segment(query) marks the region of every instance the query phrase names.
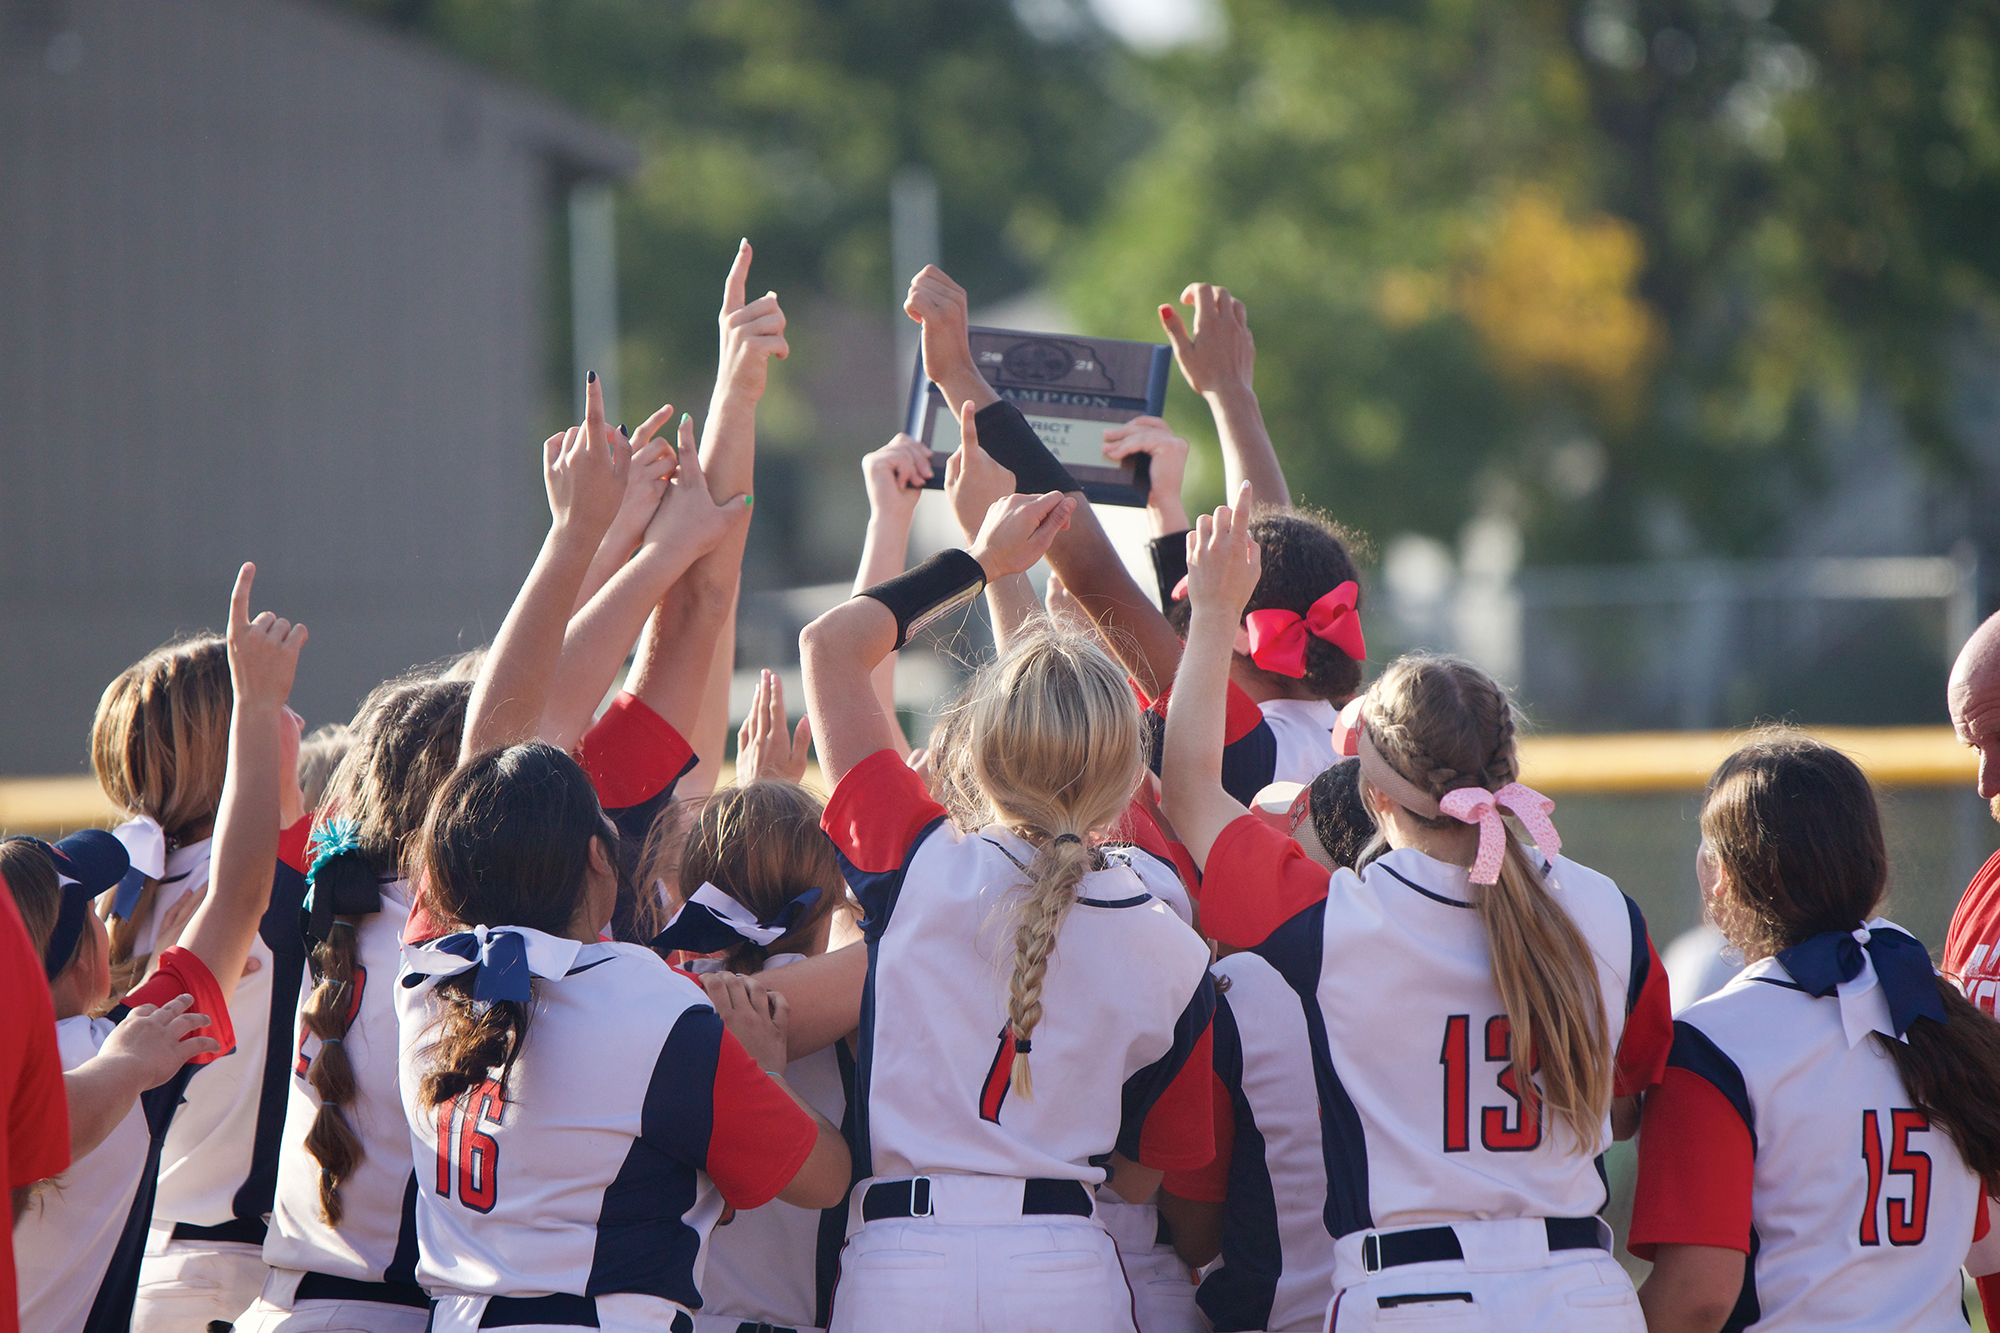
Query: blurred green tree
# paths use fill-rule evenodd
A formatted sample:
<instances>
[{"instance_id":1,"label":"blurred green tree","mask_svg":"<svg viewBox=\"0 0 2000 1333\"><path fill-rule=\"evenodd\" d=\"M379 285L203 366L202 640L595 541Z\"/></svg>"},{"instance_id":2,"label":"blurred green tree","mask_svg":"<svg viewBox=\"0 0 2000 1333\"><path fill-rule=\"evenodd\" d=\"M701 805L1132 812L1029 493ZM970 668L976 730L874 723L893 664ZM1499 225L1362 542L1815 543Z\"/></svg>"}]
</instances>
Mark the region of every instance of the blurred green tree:
<instances>
[{"instance_id":1,"label":"blurred green tree","mask_svg":"<svg viewBox=\"0 0 2000 1333\"><path fill-rule=\"evenodd\" d=\"M977 300L994 300L1031 284L1058 240L1088 222L1113 166L1136 149L1144 123L1110 94L1115 48L1078 0L1044 0L1029 11L1035 31L1003 0L344 0L346 6L427 37L478 63L545 91L636 136L648 160L619 198L619 257L624 386L628 405L704 395L713 371L715 306L738 237L749 235L757 249L753 290L778 289L796 316L809 297L826 293L887 313L898 282L889 275L889 180L902 167L920 163L937 173L944 257ZM764 414L766 430L781 445L810 435L810 404L787 400L787 377L779 376Z\"/></svg>"},{"instance_id":2,"label":"blurred green tree","mask_svg":"<svg viewBox=\"0 0 2000 1333\"><path fill-rule=\"evenodd\" d=\"M2000 185L1999 6L1984 0L1543 0L1520 3L1231 0L1224 42L1143 61L1143 90L1162 133L1126 170L1089 242L1064 254L1062 285L1091 328L1155 337L1152 307L1193 278L1226 283L1249 303L1259 339L1259 388L1296 493L1377 535L1410 529L1450 537L1482 504L1503 506L1523 522L1531 559L1614 559L1698 549L1751 552L1770 541L1783 506L1819 483L1818 430L1872 391L1892 402L1925 460L1950 474L1969 465L1950 410L1952 353L1987 335L1996 311L2000 234L1988 224ZM1177 389L1176 418L1204 430L1207 414Z\"/></svg>"}]
</instances>

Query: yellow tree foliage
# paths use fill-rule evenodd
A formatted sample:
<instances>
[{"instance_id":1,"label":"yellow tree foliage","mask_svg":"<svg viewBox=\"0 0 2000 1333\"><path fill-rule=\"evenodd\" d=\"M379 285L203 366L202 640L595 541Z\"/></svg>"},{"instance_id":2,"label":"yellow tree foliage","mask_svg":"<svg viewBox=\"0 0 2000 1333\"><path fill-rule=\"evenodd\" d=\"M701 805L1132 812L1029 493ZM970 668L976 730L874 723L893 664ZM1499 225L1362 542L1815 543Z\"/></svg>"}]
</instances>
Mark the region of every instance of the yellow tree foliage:
<instances>
[{"instance_id":1,"label":"yellow tree foliage","mask_svg":"<svg viewBox=\"0 0 2000 1333\"><path fill-rule=\"evenodd\" d=\"M1514 191L1458 287L1458 304L1502 374L1519 385L1537 385L1555 377L1577 383L1595 397L1601 409L1621 421L1630 419L1642 406L1647 372L1663 343L1659 321L1633 288L1645 260L1640 232L1624 219L1602 214L1573 222L1552 190L1531 185Z\"/></svg>"}]
</instances>

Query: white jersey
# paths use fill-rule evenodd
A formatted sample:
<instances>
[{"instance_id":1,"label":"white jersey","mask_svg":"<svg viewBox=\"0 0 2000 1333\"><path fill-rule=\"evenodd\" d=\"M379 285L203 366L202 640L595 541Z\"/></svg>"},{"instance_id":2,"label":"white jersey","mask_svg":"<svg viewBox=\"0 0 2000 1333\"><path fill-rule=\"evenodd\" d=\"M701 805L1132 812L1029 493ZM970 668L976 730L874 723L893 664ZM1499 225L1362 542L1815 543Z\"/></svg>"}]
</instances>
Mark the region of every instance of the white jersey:
<instances>
[{"instance_id":1,"label":"white jersey","mask_svg":"<svg viewBox=\"0 0 2000 1333\"><path fill-rule=\"evenodd\" d=\"M1333 1286L1334 1242L1324 1224L1322 1204L1328 1194L1311 1040L1300 996L1265 959L1247 951L1222 958L1211 970L1228 984L1218 995L1214 1052L1216 1077L1232 1103L1233 1134L1227 1170L1221 1257L1203 1279L1196 1299L1217 1333L1239 1330L1319 1330Z\"/></svg>"},{"instance_id":2,"label":"white jersey","mask_svg":"<svg viewBox=\"0 0 2000 1333\"><path fill-rule=\"evenodd\" d=\"M190 1063L160 1086L143 1093L107 1137L31 1201L13 1235L21 1324L24 1333L110 1333L128 1326L152 1204L160 1141L198 1065ZM214 1022L199 1035L215 1036L226 1048L230 1038L229 1015L211 975L195 956L174 948L162 957L160 969L129 997L132 1006L163 1003L184 992L195 995L194 1012L210 1014ZM59 1058L66 1072L94 1058L130 1007L121 1004L109 1018L70 1017L56 1023Z\"/></svg>"},{"instance_id":3,"label":"white jersey","mask_svg":"<svg viewBox=\"0 0 2000 1333\"><path fill-rule=\"evenodd\" d=\"M1647 1109L1631 1244L1646 1255L1659 1243L1701 1243L1749 1249L1745 1286L1727 1330L1899 1333L1963 1330L1961 1264L1974 1237L1983 1192L1947 1134L1913 1109L1893 1059L1872 1034L1850 1046L1838 998L1814 999L1772 957L1750 966L1721 991L1681 1012L1664 1087Z\"/></svg>"},{"instance_id":4,"label":"white jersey","mask_svg":"<svg viewBox=\"0 0 2000 1333\"><path fill-rule=\"evenodd\" d=\"M1204 876L1204 925L1223 943L1255 949L1303 999L1316 1065L1327 1173L1326 1226L1332 1235L1458 1219L1588 1217L1607 1201L1604 1180L1559 1117L1524 1114L1509 1056L1508 1025L1466 868L1437 861L1410 847L1391 851L1357 874L1345 869L1330 874L1305 858L1295 842L1250 814L1226 827L1211 850ZM1665 980L1637 908L1606 877L1559 856L1546 875L1549 892L1575 922L1595 957L1609 1039L1619 1058L1619 1093L1638 1092L1656 1080L1672 1038ZM1611 1142L1608 1103L1597 1147Z\"/></svg>"},{"instance_id":5,"label":"white jersey","mask_svg":"<svg viewBox=\"0 0 2000 1333\"><path fill-rule=\"evenodd\" d=\"M395 987L401 1042L401 1081L418 1182L419 1282L437 1296L506 1297L631 1295L700 1309L699 1283L708 1236L727 1202L746 1210L766 1203L796 1174L817 1141L817 1127L726 1033L701 988L637 944L582 945L564 978L536 980L529 1034L504 1093L494 1079L437 1108L421 1104L417 1095L436 1033L432 984ZM405 963L404 981L418 978Z\"/></svg>"},{"instance_id":6,"label":"white jersey","mask_svg":"<svg viewBox=\"0 0 2000 1333\"><path fill-rule=\"evenodd\" d=\"M1336 761L1332 740L1332 730L1338 718L1338 709L1325 699L1278 699L1260 703L1259 708L1275 742L1275 756L1270 781L1308 783Z\"/></svg>"},{"instance_id":7,"label":"white jersey","mask_svg":"<svg viewBox=\"0 0 2000 1333\"><path fill-rule=\"evenodd\" d=\"M305 885L300 862L309 821L302 820L285 834L270 899L249 954L258 966L241 977L228 999L238 1042L234 1051L202 1069L192 1081L163 1147L154 1225L219 1229L211 1238L261 1243L275 1187L279 1143L284 1121L291 1050L288 1040L300 986L307 973L306 950L299 924ZM168 878L174 876L176 859L195 850L187 847L169 855ZM170 899L162 894L155 911L163 910ZM206 847L201 852L205 884Z\"/></svg>"},{"instance_id":8,"label":"white jersey","mask_svg":"<svg viewBox=\"0 0 2000 1333\"><path fill-rule=\"evenodd\" d=\"M1142 852L1113 850L1104 869L1085 874L1049 959L1030 1056L1036 1097L1009 1095L1014 1047L1006 1007L1015 936L1012 904L1035 850L997 824L969 836L952 827L915 774L885 749L842 778L823 819L863 909L871 962L860 1027L855 1138L857 1163L877 1178L950 1171L1100 1184L1112 1150L1150 1165L1192 1167L1212 1154L1205 1044L1214 1000L1206 946L1156 893L1178 892L1178 881L1165 864ZM1167 1095L1198 1048L1202 1052L1194 1096Z\"/></svg>"},{"instance_id":9,"label":"white jersey","mask_svg":"<svg viewBox=\"0 0 2000 1333\"><path fill-rule=\"evenodd\" d=\"M361 1159L340 1186L344 1217L337 1228L328 1224L320 1208L319 1163L304 1144L322 1102L305 1075L322 1042L296 1018L288 1104L278 1167L276 1196L263 1256L272 1267L322 1273L363 1282L413 1282L416 1257L414 1172L409 1133L399 1087L399 1032L394 990L401 963L402 933L410 911L409 888L403 881L383 882L381 911L362 917L356 928L356 961L351 999L354 1015L341 1041L354 1072L356 1095L341 1111L361 1143ZM299 992L298 1010L301 1014L315 984L309 974Z\"/></svg>"},{"instance_id":10,"label":"white jersey","mask_svg":"<svg viewBox=\"0 0 2000 1333\"><path fill-rule=\"evenodd\" d=\"M725 1316L745 1323L798 1328L823 1327L830 1307L832 1282L845 1229L846 1209L811 1210L776 1200L737 1214L728 1225L718 1228L711 1237L700 1286L705 1316ZM785 1081L807 1103L836 1126L846 1118L853 1063L842 1041L787 1064ZM781 954L765 960L765 973L800 960L803 955Z\"/></svg>"}]
</instances>

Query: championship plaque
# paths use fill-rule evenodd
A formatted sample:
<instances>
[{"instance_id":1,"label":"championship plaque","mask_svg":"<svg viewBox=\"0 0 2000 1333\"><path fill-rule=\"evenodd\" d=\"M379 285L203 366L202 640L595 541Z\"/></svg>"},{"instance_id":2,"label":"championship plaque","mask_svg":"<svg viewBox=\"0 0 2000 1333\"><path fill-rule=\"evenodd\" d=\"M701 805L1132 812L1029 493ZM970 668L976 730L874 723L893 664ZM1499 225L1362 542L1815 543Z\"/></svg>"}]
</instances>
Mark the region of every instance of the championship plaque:
<instances>
[{"instance_id":1,"label":"championship plaque","mask_svg":"<svg viewBox=\"0 0 2000 1333\"><path fill-rule=\"evenodd\" d=\"M1162 414L1171 357L1168 345L1107 339L1091 339L973 327L968 338L979 371L1000 397L1014 403L1052 453L1080 481L1086 498L1096 503L1143 507L1150 487L1149 458L1142 454L1117 464L1103 457L1103 431L1141 416ZM943 489L947 457L959 446L957 423L937 387L926 378L919 355L909 399L906 433L931 447L934 474L928 487Z\"/></svg>"}]
</instances>

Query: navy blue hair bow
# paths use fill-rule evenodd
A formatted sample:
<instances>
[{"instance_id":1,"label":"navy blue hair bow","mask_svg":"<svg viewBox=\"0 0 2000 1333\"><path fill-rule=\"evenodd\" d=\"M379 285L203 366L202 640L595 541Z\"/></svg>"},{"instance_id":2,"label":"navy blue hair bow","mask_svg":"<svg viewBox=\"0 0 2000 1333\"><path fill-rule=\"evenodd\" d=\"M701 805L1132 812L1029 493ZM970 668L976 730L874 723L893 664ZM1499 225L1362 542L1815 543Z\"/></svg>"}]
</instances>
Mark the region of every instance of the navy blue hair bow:
<instances>
[{"instance_id":1,"label":"navy blue hair bow","mask_svg":"<svg viewBox=\"0 0 2000 1333\"><path fill-rule=\"evenodd\" d=\"M736 947L745 942L767 947L792 930L796 922L820 900L822 890L814 886L792 898L768 923L761 922L741 903L710 883L704 883L686 900L667 925L652 941L653 949L665 951L678 950L696 954L712 954Z\"/></svg>"},{"instance_id":2,"label":"navy blue hair bow","mask_svg":"<svg viewBox=\"0 0 2000 1333\"><path fill-rule=\"evenodd\" d=\"M474 970L472 998L475 1003L489 1004L505 1000L527 1003L531 998L530 978L559 979L566 975L582 945L576 940L559 938L528 927L506 925L491 927L479 926L405 949L405 958L411 970L403 985L414 986L428 978L452 976Z\"/></svg>"},{"instance_id":3,"label":"navy blue hair bow","mask_svg":"<svg viewBox=\"0 0 2000 1333\"><path fill-rule=\"evenodd\" d=\"M1880 919L1853 931L1826 931L1777 954L1777 961L1806 992L1821 999L1836 994L1840 985L1861 975L1865 960L1871 963L1887 1004L1894 1037L1901 1038L1919 1016L1943 1023L1948 1021L1931 962L1924 945L1906 932Z\"/></svg>"}]
</instances>

